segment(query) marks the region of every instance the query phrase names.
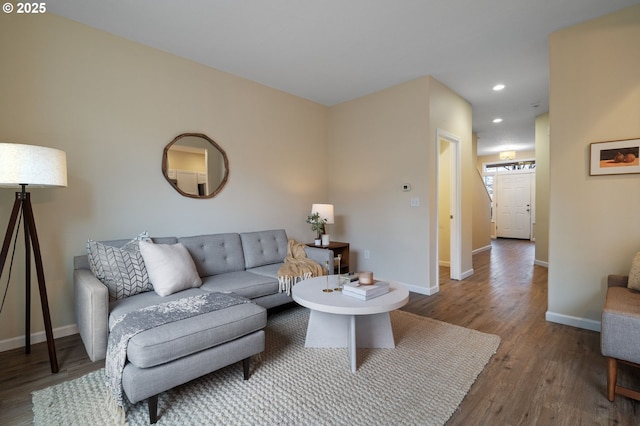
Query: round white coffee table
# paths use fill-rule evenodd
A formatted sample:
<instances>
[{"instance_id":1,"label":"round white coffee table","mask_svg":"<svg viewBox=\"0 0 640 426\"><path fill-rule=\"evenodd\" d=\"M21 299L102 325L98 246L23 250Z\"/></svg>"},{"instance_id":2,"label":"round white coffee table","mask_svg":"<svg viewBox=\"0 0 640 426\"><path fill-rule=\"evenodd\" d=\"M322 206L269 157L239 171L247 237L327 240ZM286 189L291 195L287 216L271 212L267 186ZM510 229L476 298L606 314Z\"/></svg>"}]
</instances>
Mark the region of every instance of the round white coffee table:
<instances>
[{"instance_id":1,"label":"round white coffee table","mask_svg":"<svg viewBox=\"0 0 640 426\"><path fill-rule=\"evenodd\" d=\"M310 314L305 343L305 347L348 347L352 372L356 373L356 348L395 348L395 344L390 319L389 312L405 305L409 299L409 291L399 283L390 282L389 293L366 301L336 291L330 292L322 292L326 288L335 289L338 285L338 274L329 276L317 277L301 281L292 287L292 298L299 304L310 309Z\"/></svg>"}]
</instances>

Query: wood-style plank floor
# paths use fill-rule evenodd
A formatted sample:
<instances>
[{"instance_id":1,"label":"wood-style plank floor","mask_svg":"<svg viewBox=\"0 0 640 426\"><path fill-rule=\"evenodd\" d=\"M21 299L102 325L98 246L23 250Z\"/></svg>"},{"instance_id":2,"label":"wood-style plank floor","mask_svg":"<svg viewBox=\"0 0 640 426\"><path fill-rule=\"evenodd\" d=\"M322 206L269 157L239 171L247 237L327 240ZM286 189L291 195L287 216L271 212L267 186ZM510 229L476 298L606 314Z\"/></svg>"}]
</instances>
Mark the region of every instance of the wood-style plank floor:
<instances>
[{"instance_id":1,"label":"wood-style plank floor","mask_svg":"<svg viewBox=\"0 0 640 426\"><path fill-rule=\"evenodd\" d=\"M534 245L528 241L498 239L492 243L493 249L474 256L474 275L462 281L449 281L447 268L441 268L440 292L432 297L412 293L410 302L403 309L410 312L500 336L502 340L498 350L447 425L640 425L640 403L619 396L612 404L605 397L606 378L604 358L600 355L599 333L546 322L547 298L547 269L533 265ZM32 423L31 392L80 376L104 366L104 362L91 363L77 334L56 340L60 373L50 374L47 351L45 343L33 345L31 354L27 355L20 349L0 353L0 425L27 425ZM620 378L626 384L640 388L640 371L621 365Z\"/></svg>"},{"instance_id":2,"label":"wood-style plank floor","mask_svg":"<svg viewBox=\"0 0 640 426\"><path fill-rule=\"evenodd\" d=\"M618 396L612 404L606 399L606 363L600 352L600 333L552 323L544 321L547 308L547 268L534 265L534 243L522 240L498 239L492 243L492 250L476 254L473 259L474 275L462 281L449 281L447 268L441 268L440 292L434 296L413 295L404 310L454 324L501 336L501 345L447 425L640 425L640 403ZM626 367L619 377L621 382L640 388L640 371Z\"/></svg>"}]
</instances>

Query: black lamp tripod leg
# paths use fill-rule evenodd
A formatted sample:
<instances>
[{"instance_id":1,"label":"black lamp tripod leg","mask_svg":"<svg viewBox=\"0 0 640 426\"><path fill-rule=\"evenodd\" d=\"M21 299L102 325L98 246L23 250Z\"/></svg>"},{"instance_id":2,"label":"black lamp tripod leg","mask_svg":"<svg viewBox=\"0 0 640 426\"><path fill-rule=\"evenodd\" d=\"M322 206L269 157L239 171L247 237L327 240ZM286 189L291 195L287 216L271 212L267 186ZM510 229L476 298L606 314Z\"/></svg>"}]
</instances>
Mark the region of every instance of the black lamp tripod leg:
<instances>
[{"instance_id":1,"label":"black lamp tripod leg","mask_svg":"<svg viewBox=\"0 0 640 426\"><path fill-rule=\"evenodd\" d=\"M31 239L34 254L39 291L47 341L52 374L57 373L58 369L54 338L52 330L52 326L46 289L44 273L40 248L36 230L34 217L29 193L26 193L26 198L23 203L23 209L26 214L25 233L28 233Z\"/></svg>"},{"instance_id":2,"label":"black lamp tripod leg","mask_svg":"<svg viewBox=\"0 0 640 426\"><path fill-rule=\"evenodd\" d=\"M25 258L25 299L26 303L25 308L25 353L29 354L31 350L30 332L31 328L31 252L30 239L29 224L27 220L27 212L25 207L27 203L26 198L29 194L24 192L20 193L22 201L22 209L24 236Z\"/></svg>"},{"instance_id":3,"label":"black lamp tripod leg","mask_svg":"<svg viewBox=\"0 0 640 426\"><path fill-rule=\"evenodd\" d=\"M26 271L26 327L25 338L26 340L25 349L28 354L30 350L30 270L31 266L30 259L31 245L33 249L36 267L40 297L41 302L51 368L52 373L58 373L58 366L47 295L46 290L42 260L29 193L25 191L23 186L23 192L16 192L16 198L1 251L0 252L0 278L5 265L12 236L21 206L24 220Z\"/></svg>"},{"instance_id":4,"label":"black lamp tripod leg","mask_svg":"<svg viewBox=\"0 0 640 426\"><path fill-rule=\"evenodd\" d=\"M0 276L1 278L11 241L12 236L20 210L21 204L21 200L18 196L19 193L16 193L16 197L10 218L3 244L2 249L0 252Z\"/></svg>"}]
</instances>

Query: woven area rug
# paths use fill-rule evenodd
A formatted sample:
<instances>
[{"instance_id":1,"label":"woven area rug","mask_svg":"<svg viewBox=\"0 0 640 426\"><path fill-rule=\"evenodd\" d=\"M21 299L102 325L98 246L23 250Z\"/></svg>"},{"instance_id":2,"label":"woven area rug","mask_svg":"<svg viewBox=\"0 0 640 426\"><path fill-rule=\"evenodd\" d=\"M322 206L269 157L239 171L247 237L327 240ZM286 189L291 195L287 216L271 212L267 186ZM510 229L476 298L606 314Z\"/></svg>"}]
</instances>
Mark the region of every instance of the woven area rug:
<instances>
[{"instance_id":1,"label":"woven area rug","mask_svg":"<svg viewBox=\"0 0 640 426\"><path fill-rule=\"evenodd\" d=\"M451 416L498 347L499 337L400 311L391 312L391 317L396 343L396 349L358 349L358 372L351 373L347 349L304 348L308 309L298 307L270 315L266 331L266 350L253 362L250 380L243 382L241 362L159 395L159 425L390 425L394 424L443 425ZM106 389L103 380L103 369L79 378L33 393L34 425L59 425L118 424L110 415L105 403ZM126 406L127 423L133 425L148 424L147 402Z\"/></svg>"}]
</instances>

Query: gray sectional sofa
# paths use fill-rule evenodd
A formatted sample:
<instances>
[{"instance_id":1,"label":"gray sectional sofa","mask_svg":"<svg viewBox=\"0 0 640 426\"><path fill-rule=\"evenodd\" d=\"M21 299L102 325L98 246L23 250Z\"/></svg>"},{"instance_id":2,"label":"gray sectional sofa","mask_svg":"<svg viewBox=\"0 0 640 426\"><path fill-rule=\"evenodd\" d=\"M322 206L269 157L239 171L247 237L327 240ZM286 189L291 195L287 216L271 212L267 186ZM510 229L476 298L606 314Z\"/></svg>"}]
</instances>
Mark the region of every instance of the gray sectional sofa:
<instances>
[{"instance_id":1,"label":"gray sectional sofa","mask_svg":"<svg viewBox=\"0 0 640 426\"><path fill-rule=\"evenodd\" d=\"M74 257L74 281L76 320L83 343L91 360L96 361L105 358L110 327L115 319L127 313L165 302L212 292L232 292L250 299L253 303L245 303L143 331L130 339L127 348L127 363L123 371L122 386L129 400L134 403L148 398L151 421L155 422L157 399L159 393L218 369L242 360L246 379L248 375L250 357L265 350L264 329L266 322L266 309L291 302L291 297L279 290L277 272L287 255L288 237L282 229L256 232L215 234L185 237L151 238L155 244L183 244L191 256L202 282L202 286L187 289L162 297L152 290L115 300L110 300L108 289L91 271L87 254ZM332 264L333 251L307 246L306 255L321 265ZM132 241L128 239L103 242L104 246L121 247Z\"/></svg>"},{"instance_id":2,"label":"gray sectional sofa","mask_svg":"<svg viewBox=\"0 0 640 426\"><path fill-rule=\"evenodd\" d=\"M291 297L279 291L277 272L287 254L288 238L284 229L253 232L214 234L184 237L151 238L157 243L168 244L183 243L191 254L203 283L201 287L187 290L165 297L160 297L152 291L139 294L125 299L110 301L107 287L94 276L90 270L87 255L75 256L74 261L74 284L76 319L80 334L90 359L94 362L105 358L107 343L109 318L132 310L178 298L209 291L232 292L250 299L260 306L269 308L292 302ZM308 257L322 265L333 264L333 251L313 247L309 247L305 250ZM102 242L113 247L121 247L131 239L123 239Z\"/></svg>"}]
</instances>

